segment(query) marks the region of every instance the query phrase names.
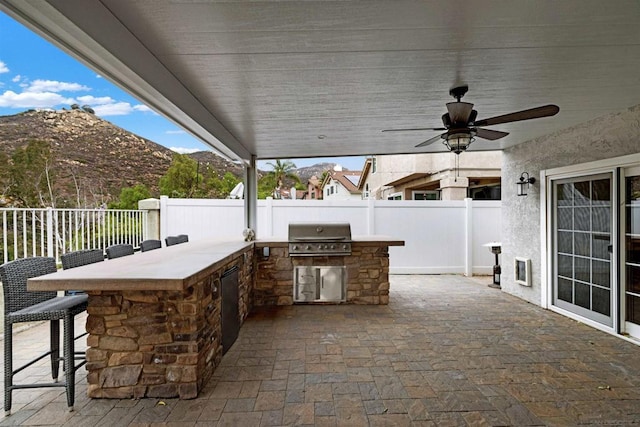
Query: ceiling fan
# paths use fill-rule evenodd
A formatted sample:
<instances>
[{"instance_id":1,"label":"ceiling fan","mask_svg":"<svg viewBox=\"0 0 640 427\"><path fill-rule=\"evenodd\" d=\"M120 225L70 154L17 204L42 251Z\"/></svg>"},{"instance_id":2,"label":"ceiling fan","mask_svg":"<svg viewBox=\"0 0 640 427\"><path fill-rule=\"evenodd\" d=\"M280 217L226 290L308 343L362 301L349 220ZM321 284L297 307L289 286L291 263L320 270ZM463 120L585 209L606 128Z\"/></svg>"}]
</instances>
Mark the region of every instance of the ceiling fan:
<instances>
[{"instance_id":1,"label":"ceiling fan","mask_svg":"<svg viewBox=\"0 0 640 427\"><path fill-rule=\"evenodd\" d=\"M438 128L385 129L381 132L420 131L426 130L439 131L447 131L415 146L420 147L429 145L441 139L450 151L459 154L467 149L476 137L493 141L508 136L507 132L481 128L485 126L489 126L506 123L553 116L559 112L559 107L552 104L502 115L480 120L476 119L477 111L473 109L474 104L460 101L468 90L468 85L453 87L449 92L457 101L446 104L448 112L442 116L444 127Z\"/></svg>"}]
</instances>

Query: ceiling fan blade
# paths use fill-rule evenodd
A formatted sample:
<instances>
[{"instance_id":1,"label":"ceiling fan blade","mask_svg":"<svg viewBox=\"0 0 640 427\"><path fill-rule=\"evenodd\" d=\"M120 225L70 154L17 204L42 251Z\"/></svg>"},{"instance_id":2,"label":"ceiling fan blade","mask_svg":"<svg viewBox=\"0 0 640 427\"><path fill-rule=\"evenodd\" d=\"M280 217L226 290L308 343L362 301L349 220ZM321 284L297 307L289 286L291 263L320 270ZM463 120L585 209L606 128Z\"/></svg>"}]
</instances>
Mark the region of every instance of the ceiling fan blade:
<instances>
[{"instance_id":1,"label":"ceiling fan blade","mask_svg":"<svg viewBox=\"0 0 640 427\"><path fill-rule=\"evenodd\" d=\"M475 126L484 126L500 124L533 119L552 116L559 112L559 107L555 105L548 105L507 114L477 121L472 124Z\"/></svg>"},{"instance_id":2,"label":"ceiling fan blade","mask_svg":"<svg viewBox=\"0 0 640 427\"><path fill-rule=\"evenodd\" d=\"M477 130L476 128L476 136L484 139L491 140L496 140L504 137L510 134L509 133L500 131L486 129L482 129L478 128Z\"/></svg>"},{"instance_id":3,"label":"ceiling fan blade","mask_svg":"<svg viewBox=\"0 0 640 427\"><path fill-rule=\"evenodd\" d=\"M447 109L452 123L460 123L467 124L470 116L473 109L474 104L463 102L451 102L446 104Z\"/></svg>"},{"instance_id":4,"label":"ceiling fan blade","mask_svg":"<svg viewBox=\"0 0 640 427\"><path fill-rule=\"evenodd\" d=\"M440 134L442 135L437 135L415 146L416 147L423 147L431 144L439 140L444 134Z\"/></svg>"},{"instance_id":5,"label":"ceiling fan blade","mask_svg":"<svg viewBox=\"0 0 640 427\"><path fill-rule=\"evenodd\" d=\"M385 129L381 131L384 132L393 132L412 131L422 131L426 130L433 131L441 131L448 130L445 128L408 128L404 129Z\"/></svg>"}]
</instances>

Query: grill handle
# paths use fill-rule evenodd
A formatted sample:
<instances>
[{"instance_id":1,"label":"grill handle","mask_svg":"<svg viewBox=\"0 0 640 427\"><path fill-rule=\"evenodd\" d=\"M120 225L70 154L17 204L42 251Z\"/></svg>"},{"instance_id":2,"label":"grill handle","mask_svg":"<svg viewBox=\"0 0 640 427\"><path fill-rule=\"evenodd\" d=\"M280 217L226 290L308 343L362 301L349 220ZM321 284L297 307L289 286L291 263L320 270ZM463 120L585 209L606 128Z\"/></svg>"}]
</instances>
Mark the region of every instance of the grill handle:
<instances>
[{"instance_id":1,"label":"grill handle","mask_svg":"<svg viewBox=\"0 0 640 427\"><path fill-rule=\"evenodd\" d=\"M340 241L348 239L345 237L326 237L322 236L324 237L300 237L292 238L291 241Z\"/></svg>"}]
</instances>

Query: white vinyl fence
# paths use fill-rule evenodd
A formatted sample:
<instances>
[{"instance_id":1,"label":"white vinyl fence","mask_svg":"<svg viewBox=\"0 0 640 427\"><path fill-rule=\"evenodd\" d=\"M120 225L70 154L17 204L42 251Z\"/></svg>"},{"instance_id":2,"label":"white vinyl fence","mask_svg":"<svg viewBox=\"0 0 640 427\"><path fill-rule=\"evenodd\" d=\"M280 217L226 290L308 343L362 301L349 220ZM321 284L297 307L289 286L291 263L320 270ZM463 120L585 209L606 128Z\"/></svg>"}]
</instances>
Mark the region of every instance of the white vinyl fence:
<instances>
[{"instance_id":1,"label":"white vinyl fence","mask_svg":"<svg viewBox=\"0 0 640 427\"><path fill-rule=\"evenodd\" d=\"M405 247L390 247L390 271L395 274L444 274L448 273L491 274L495 258L484 244L493 241L500 241L501 219L501 201L413 201L361 200L330 201L308 200L258 200L257 225L257 239L287 239L288 224L292 222L350 222L353 236L382 235L405 241ZM163 239L169 235L188 234L191 241L206 238L241 239L244 226L244 200L171 199L163 196L160 200L160 234Z\"/></svg>"},{"instance_id":2,"label":"white vinyl fence","mask_svg":"<svg viewBox=\"0 0 640 427\"><path fill-rule=\"evenodd\" d=\"M28 209L0 208L0 262L4 263L19 258L34 256L50 256L59 261L62 254L81 249L104 249L110 245L125 243L136 247L146 238L147 222L147 212L138 210L88 209Z\"/></svg>"}]
</instances>

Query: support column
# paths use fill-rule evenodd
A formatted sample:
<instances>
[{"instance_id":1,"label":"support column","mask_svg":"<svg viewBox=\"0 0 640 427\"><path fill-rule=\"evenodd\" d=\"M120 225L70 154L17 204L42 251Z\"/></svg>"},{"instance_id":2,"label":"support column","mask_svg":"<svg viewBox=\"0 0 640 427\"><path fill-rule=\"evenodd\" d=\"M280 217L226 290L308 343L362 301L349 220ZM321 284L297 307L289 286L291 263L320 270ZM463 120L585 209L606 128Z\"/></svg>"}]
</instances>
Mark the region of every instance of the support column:
<instances>
[{"instance_id":1,"label":"support column","mask_svg":"<svg viewBox=\"0 0 640 427\"><path fill-rule=\"evenodd\" d=\"M147 221L146 228L144 231L144 239L160 239L160 200L153 198L140 200L138 203L138 210L147 210Z\"/></svg>"},{"instance_id":2,"label":"support column","mask_svg":"<svg viewBox=\"0 0 640 427\"><path fill-rule=\"evenodd\" d=\"M465 206L465 273L464 271L465 276L470 277L473 275L473 200L470 198L464 198Z\"/></svg>"},{"instance_id":3,"label":"support column","mask_svg":"<svg viewBox=\"0 0 640 427\"><path fill-rule=\"evenodd\" d=\"M245 186L244 197L245 221L245 228L250 228L257 234L257 179L256 156L252 155L250 159L249 164L245 164L244 188Z\"/></svg>"}]
</instances>

